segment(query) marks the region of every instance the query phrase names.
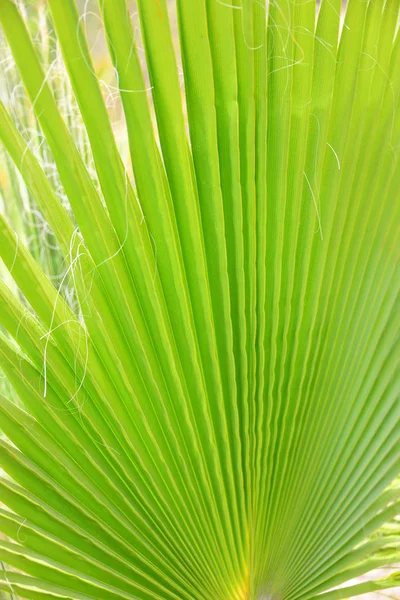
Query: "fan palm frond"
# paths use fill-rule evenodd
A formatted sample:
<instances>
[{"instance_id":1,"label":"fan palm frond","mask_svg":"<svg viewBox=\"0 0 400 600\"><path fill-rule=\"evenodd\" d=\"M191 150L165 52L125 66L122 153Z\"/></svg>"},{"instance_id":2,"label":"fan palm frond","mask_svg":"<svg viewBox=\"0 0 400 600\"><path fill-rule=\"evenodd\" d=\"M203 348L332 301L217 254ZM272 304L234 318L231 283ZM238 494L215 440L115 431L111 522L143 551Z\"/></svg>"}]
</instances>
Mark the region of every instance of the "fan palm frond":
<instances>
[{"instance_id":1,"label":"fan palm frond","mask_svg":"<svg viewBox=\"0 0 400 600\"><path fill-rule=\"evenodd\" d=\"M0 21L29 103L26 109L47 147L56 177L52 179L10 105L0 104L0 136L13 172L47 224L66 268L56 286L49 263L41 260L13 222L11 204L20 191L2 191L8 216L0 215L0 254L8 274L0 284L0 365L8 382L0 398L0 499L0 588L7 597L124 600L332 600L400 585L400 573L345 588L343 584L375 568L399 562L399 489L394 482L400 470L399 333L400 45L398 0L349 0L343 19L340 0L305 1L222 0L176 0L179 46L177 57L166 0L137 0L145 67L125 0L99 0L99 13L116 77L129 145L129 165L123 160L75 0L48 0L49 17L83 138L77 138L50 77L49 67L15 1L0 0ZM65 280L74 289L74 302L62 291Z\"/></svg>"}]
</instances>

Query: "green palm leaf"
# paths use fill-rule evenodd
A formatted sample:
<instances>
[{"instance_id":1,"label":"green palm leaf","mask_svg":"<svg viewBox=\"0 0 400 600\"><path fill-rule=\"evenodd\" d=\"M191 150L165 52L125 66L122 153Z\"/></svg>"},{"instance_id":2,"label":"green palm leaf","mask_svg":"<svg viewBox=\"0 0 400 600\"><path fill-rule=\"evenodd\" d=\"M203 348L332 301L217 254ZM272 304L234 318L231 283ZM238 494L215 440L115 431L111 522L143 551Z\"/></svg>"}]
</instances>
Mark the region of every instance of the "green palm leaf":
<instances>
[{"instance_id":1,"label":"green palm leaf","mask_svg":"<svg viewBox=\"0 0 400 600\"><path fill-rule=\"evenodd\" d=\"M40 7L56 34L45 51L32 41L31 12L9 0L0 0L0 22L27 95L23 119L10 103L0 105L0 134L13 187L1 184L6 215L0 215L1 253L5 273L0 285L0 364L7 381L0 396L0 499L0 588L6 597L38 599L289 600L335 599L400 585L400 573L345 588L341 585L377 567L399 562L400 465L399 338L400 41L398 0L349 0L343 23L340 0L270 2L262 0L176 0L179 46L177 57L166 0L137 0L145 67L125 0L100 0L98 8L117 82L129 148L129 161L124 161L94 66L83 23L74 0L48 0L49 13ZM21 193L34 205L59 245L45 260L39 252L41 240L24 233ZM62 87L51 84L52 51L63 64ZM26 114L44 140L38 149L27 136ZM52 284L62 260L67 268L60 284ZM66 89L74 115L61 110ZM46 174L46 160L55 165L55 180ZM74 303L64 291L65 281L74 289ZM184 90L178 73L182 62Z\"/></svg>"}]
</instances>

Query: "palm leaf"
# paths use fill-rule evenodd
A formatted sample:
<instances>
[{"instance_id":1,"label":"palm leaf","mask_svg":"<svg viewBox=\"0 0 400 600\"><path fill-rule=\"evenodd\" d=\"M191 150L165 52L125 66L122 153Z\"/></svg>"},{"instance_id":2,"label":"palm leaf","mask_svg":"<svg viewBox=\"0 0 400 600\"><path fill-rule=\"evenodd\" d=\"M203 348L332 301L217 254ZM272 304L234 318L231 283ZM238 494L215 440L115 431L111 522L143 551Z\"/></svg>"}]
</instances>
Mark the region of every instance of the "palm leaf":
<instances>
[{"instance_id":1,"label":"palm leaf","mask_svg":"<svg viewBox=\"0 0 400 600\"><path fill-rule=\"evenodd\" d=\"M340 0L270 2L245 0L176 0L179 52L177 57L166 0L137 0L146 65L124 0L101 0L98 7L117 81L129 147L129 163L124 162L75 1L48 0L49 14L61 52L75 116L62 113L59 88L51 84L51 62L32 38L28 11L9 0L0 0L0 20L29 102L24 112L34 119L57 173L56 185L47 175L42 156L34 149L12 104L0 105L0 133L12 182L18 179L20 186L2 189L7 215L0 218L2 260L7 271L0 285L0 364L7 381L0 399L0 491L0 589L7 597L80 599L244 599L329 600L400 585L399 574L343 588L344 583L399 559L399 489L394 481L400 471L399 336L399 241L400 47L398 0L349 0L343 22ZM50 262L41 261L19 225L19 189L26 190L56 239L67 268L59 286L53 285ZM67 277L78 301L71 304L62 292ZM81 138L73 133L74 118L84 130ZM184 94L177 62L183 63Z\"/></svg>"}]
</instances>

